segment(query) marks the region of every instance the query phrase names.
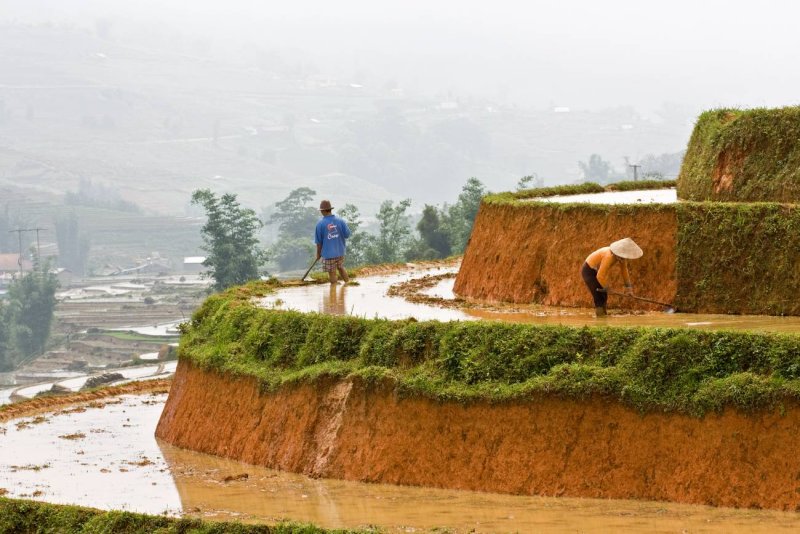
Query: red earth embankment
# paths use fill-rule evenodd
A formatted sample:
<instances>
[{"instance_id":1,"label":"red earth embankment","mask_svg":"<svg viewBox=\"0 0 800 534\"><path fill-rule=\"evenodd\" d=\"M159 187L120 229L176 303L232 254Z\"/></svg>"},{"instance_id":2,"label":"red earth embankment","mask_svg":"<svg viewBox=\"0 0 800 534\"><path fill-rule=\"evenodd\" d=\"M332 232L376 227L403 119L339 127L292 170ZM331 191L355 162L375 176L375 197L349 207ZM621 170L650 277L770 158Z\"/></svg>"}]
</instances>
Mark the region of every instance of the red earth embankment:
<instances>
[{"instance_id":1,"label":"red earth embankment","mask_svg":"<svg viewBox=\"0 0 800 534\"><path fill-rule=\"evenodd\" d=\"M673 302L677 288L675 267L677 220L674 206L668 205L621 206L543 204L539 202L492 203L482 202L454 287L457 295L482 300L592 307L591 297L582 280L579 271L585 259L592 251L624 237L632 237L646 253L641 259L630 261L629 266L636 294L662 302ZM610 296L609 307L629 309L658 309L632 299ZM613 268L610 286L621 291L623 286L619 269Z\"/></svg>"},{"instance_id":2,"label":"red earth embankment","mask_svg":"<svg viewBox=\"0 0 800 534\"><path fill-rule=\"evenodd\" d=\"M255 379L233 377L199 369L182 360L156 433L159 438L178 446L274 468L319 477L519 494L660 500L727 506L795 509L800 506L800 461L794 451L800 430L800 406L787 406L783 414L773 411L747 415L731 409L701 419L683 415L653 413L642 415L615 402L596 398L579 401L546 396L511 402L458 404L398 396L391 383L368 384L359 379L321 381L287 387L275 393L261 393Z\"/></svg>"}]
</instances>

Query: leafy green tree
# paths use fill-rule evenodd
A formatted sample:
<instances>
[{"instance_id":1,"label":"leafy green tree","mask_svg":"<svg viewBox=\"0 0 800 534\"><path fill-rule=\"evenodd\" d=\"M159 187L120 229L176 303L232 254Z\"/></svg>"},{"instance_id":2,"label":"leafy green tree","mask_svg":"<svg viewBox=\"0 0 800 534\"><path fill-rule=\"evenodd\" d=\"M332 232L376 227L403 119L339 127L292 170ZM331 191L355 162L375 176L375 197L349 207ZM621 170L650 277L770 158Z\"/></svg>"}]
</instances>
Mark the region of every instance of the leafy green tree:
<instances>
[{"instance_id":1,"label":"leafy green tree","mask_svg":"<svg viewBox=\"0 0 800 534\"><path fill-rule=\"evenodd\" d=\"M6 311L6 320L14 348L18 358L25 358L43 352L49 336L56 303L55 294L58 287L58 279L50 272L50 267L46 263L33 271L13 281L9 287L8 295L9 305Z\"/></svg>"},{"instance_id":2,"label":"leafy green tree","mask_svg":"<svg viewBox=\"0 0 800 534\"><path fill-rule=\"evenodd\" d=\"M59 264L80 276L84 274L90 248L90 242L88 237L80 231L78 219L74 212L67 216L57 218L55 223L57 240L59 251Z\"/></svg>"},{"instance_id":3,"label":"leafy green tree","mask_svg":"<svg viewBox=\"0 0 800 534\"><path fill-rule=\"evenodd\" d=\"M317 208L310 204L317 192L307 187L300 187L290 192L288 196L275 204L275 209L272 213L269 222L278 226L278 238L276 242L271 248L271 256L278 264L281 270L287 270L305 267L314 256L315 250L313 239L314 229L319 219L319 213Z\"/></svg>"},{"instance_id":4,"label":"leafy green tree","mask_svg":"<svg viewBox=\"0 0 800 534\"><path fill-rule=\"evenodd\" d=\"M534 174L521 177L519 180L516 187L517 191L520 191L529 189L540 188L544 186L544 180L535 173Z\"/></svg>"},{"instance_id":5,"label":"leafy green tree","mask_svg":"<svg viewBox=\"0 0 800 534\"><path fill-rule=\"evenodd\" d=\"M584 180L603 184L609 182L614 172L611 164L603 159L599 154L591 154L588 163L582 162L577 162L583 174Z\"/></svg>"},{"instance_id":6,"label":"leafy green tree","mask_svg":"<svg viewBox=\"0 0 800 534\"><path fill-rule=\"evenodd\" d=\"M266 253L259 245L257 234L262 225L254 210L240 206L235 194L224 194L219 197L207 189L193 191L191 204L198 204L205 209L207 220L201 230L204 243L203 249L208 253L203 264L209 268L209 275L215 280L214 289L221 290L258 278L260 268L267 259Z\"/></svg>"},{"instance_id":7,"label":"leafy green tree","mask_svg":"<svg viewBox=\"0 0 800 534\"><path fill-rule=\"evenodd\" d=\"M478 179L473 177L466 182L456 202L447 209L447 215L442 223L443 228L449 238L452 253L462 253L465 249L471 234L472 229L482 198L486 193L485 187Z\"/></svg>"},{"instance_id":8,"label":"leafy green tree","mask_svg":"<svg viewBox=\"0 0 800 534\"><path fill-rule=\"evenodd\" d=\"M429 251L422 251L425 252L419 257L422 259L429 259L442 258L450 256L452 250L449 236L442 228L441 220L438 209L435 206L426 204L423 210L422 216L420 220L417 224L417 229L420 235L421 241Z\"/></svg>"},{"instance_id":9,"label":"leafy green tree","mask_svg":"<svg viewBox=\"0 0 800 534\"><path fill-rule=\"evenodd\" d=\"M317 193L308 187L301 187L291 191L285 199L275 203L276 209L271 218L269 223L278 224L279 237L304 237L313 236L313 230L319 218L319 213L317 208L309 204Z\"/></svg>"},{"instance_id":10,"label":"leafy green tree","mask_svg":"<svg viewBox=\"0 0 800 534\"><path fill-rule=\"evenodd\" d=\"M347 264L351 266L356 266L365 264L366 260L366 250L369 236L361 229L362 223L359 210L355 205L347 203L339 211L338 215L345 220L351 233L350 237L347 241L346 248Z\"/></svg>"},{"instance_id":11,"label":"leafy green tree","mask_svg":"<svg viewBox=\"0 0 800 534\"><path fill-rule=\"evenodd\" d=\"M406 199L395 204L391 201L387 200L382 203L376 217L379 224L379 231L377 235L368 237L365 256L367 263L373 264L398 262L402 260L410 240L411 232L407 211L411 204L411 199Z\"/></svg>"}]
</instances>

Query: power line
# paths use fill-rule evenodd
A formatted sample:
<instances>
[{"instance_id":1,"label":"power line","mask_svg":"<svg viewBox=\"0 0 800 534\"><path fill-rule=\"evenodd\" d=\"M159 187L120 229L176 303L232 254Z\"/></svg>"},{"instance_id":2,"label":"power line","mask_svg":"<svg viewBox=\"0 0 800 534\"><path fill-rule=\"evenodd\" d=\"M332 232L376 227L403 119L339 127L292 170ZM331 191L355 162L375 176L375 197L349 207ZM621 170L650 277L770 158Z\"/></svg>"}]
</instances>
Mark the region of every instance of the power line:
<instances>
[{"instance_id":1,"label":"power line","mask_svg":"<svg viewBox=\"0 0 800 534\"><path fill-rule=\"evenodd\" d=\"M39 233L48 229L38 227L34 228L21 228L9 231L9 233L18 233L19 250L18 259L19 273L22 277L22 261L23 257L22 252L22 236L23 232L36 232L36 243L37 247L36 262L37 266L40 259L40 246Z\"/></svg>"}]
</instances>

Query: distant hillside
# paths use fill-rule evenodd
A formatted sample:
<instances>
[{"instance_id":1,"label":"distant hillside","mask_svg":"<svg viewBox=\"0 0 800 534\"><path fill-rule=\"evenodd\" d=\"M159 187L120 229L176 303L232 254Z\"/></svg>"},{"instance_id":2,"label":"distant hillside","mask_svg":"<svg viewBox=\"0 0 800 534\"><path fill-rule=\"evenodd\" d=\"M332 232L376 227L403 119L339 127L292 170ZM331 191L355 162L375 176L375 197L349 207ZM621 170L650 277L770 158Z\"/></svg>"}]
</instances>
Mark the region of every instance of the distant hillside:
<instances>
[{"instance_id":1,"label":"distant hillside","mask_svg":"<svg viewBox=\"0 0 800 534\"><path fill-rule=\"evenodd\" d=\"M411 197L416 203L452 200L468 177L476 176L493 189L510 189L522 175L537 173L549 184L579 180L578 162L597 152L621 168L623 155L635 160L649 153L675 152L684 146L691 125L673 113L657 124L643 119L629 108L602 111L524 110L456 96L409 96L399 86L371 87L351 82L345 75L338 81L287 67L283 57L243 53L241 61L224 62L153 47L149 43L123 44L98 37L94 32L42 26L0 25L0 183L11 183L54 193L73 191L82 177L118 188L123 199L139 204L145 211L182 215L191 191L200 187L236 192L244 204L257 209L283 198L291 189L303 185L315 189L319 196L355 203L366 213L374 211L383 199Z\"/></svg>"}]
</instances>

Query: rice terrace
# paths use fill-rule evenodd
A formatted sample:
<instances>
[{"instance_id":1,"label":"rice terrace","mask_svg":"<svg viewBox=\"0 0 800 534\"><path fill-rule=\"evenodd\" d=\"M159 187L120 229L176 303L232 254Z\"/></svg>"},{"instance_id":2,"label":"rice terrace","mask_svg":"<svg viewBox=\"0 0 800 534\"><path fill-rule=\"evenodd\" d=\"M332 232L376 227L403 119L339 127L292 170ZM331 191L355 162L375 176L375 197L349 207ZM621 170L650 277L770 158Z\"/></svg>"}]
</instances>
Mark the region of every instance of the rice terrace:
<instances>
[{"instance_id":1,"label":"rice terrace","mask_svg":"<svg viewBox=\"0 0 800 534\"><path fill-rule=\"evenodd\" d=\"M356 269L354 281L342 286L299 280L256 280L209 296L182 326L174 376L0 406L0 531L7 532L418 532L605 531L788 532L800 529L800 459L797 455L800 413L800 108L708 111L699 116L678 179L536 188L484 196L463 258ZM645 253L629 263L638 298L608 292L608 316L596 317L578 270L588 252L625 237L632 238ZM620 271L611 270L609 287L623 287Z\"/></svg>"}]
</instances>

